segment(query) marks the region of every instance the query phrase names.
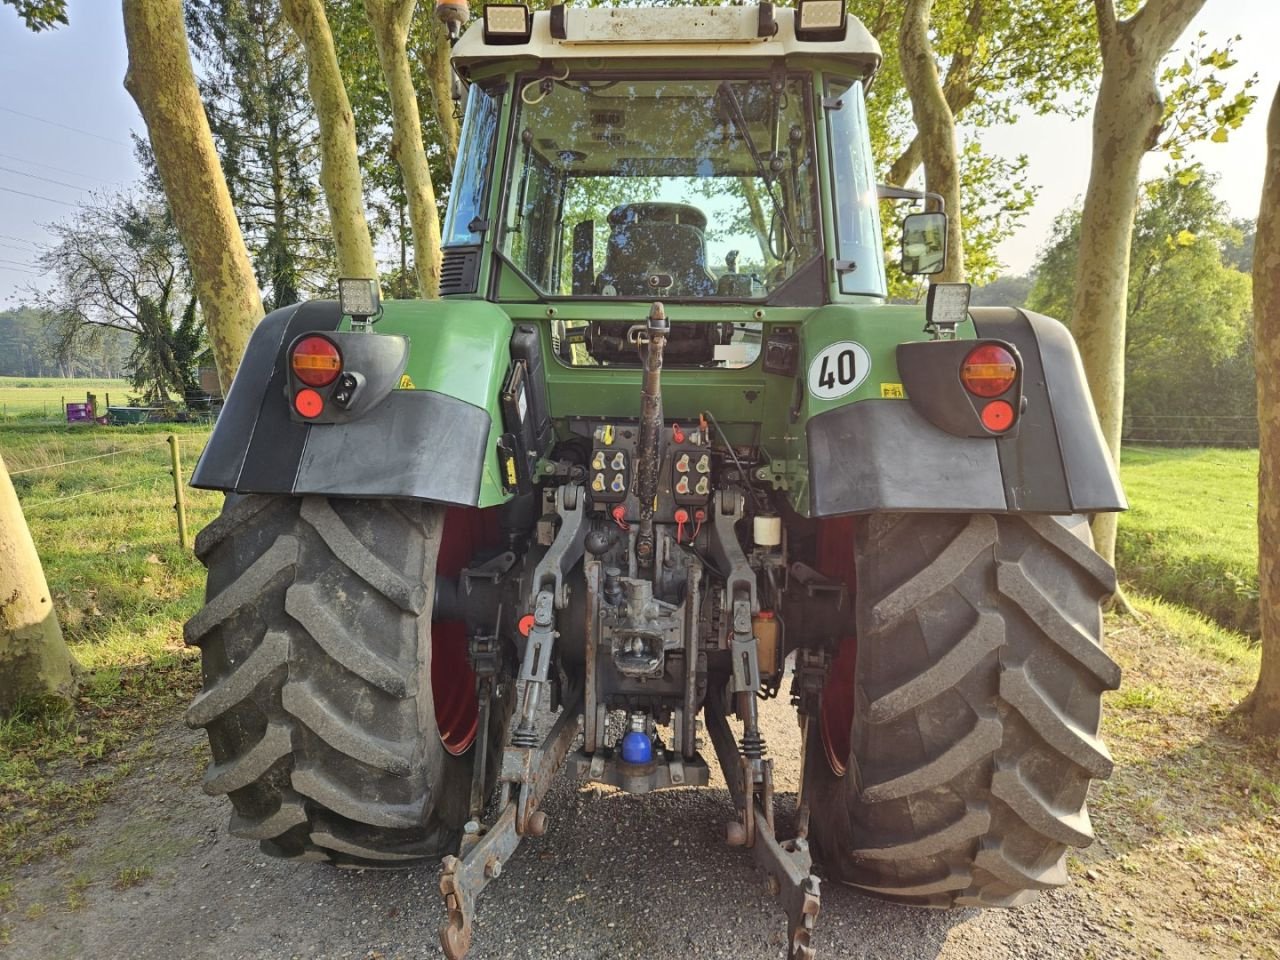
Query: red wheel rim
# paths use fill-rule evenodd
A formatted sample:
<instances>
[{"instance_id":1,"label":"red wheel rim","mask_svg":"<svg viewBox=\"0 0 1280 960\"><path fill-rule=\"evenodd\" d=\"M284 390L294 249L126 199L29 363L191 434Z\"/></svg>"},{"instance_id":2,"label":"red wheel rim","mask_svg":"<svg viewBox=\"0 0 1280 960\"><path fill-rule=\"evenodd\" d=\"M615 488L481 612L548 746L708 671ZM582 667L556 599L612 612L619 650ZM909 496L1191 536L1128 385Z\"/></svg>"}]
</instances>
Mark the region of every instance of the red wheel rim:
<instances>
[{"instance_id":1,"label":"red wheel rim","mask_svg":"<svg viewBox=\"0 0 1280 960\"><path fill-rule=\"evenodd\" d=\"M844 637L832 662L823 692L819 723L820 734L825 757L832 772L838 777L845 776L851 749L851 729L854 715L855 677L857 641L849 622L850 634ZM855 522L851 516L820 521L817 533L817 566L822 573L845 584L852 595L855 587L856 575L854 556Z\"/></svg>"},{"instance_id":2,"label":"red wheel rim","mask_svg":"<svg viewBox=\"0 0 1280 960\"><path fill-rule=\"evenodd\" d=\"M843 639L839 650L832 662L827 682L823 692L820 719L820 732L825 755L832 772L838 777L843 777L847 770L847 763L851 748L851 726L853 722L856 654L856 639L851 636Z\"/></svg>"},{"instance_id":3,"label":"red wheel rim","mask_svg":"<svg viewBox=\"0 0 1280 960\"><path fill-rule=\"evenodd\" d=\"M465 753L475 741L478 731L479 714L475 675L468 658L466 627L462 621L432 621L431 680L434 709L439 737L447 752L456 756ZM455 578L477 551L496 542L500 534L496 509L450 508L447 512L436 566L437 576Z\"/></svg>"},{"instance_id":4,"label":"red wheel rim","mask_svg":"<svg viewBox=\"0 0 1280 960\"><path fill-rule=\"evenodd\" d=\"M442 743L449 753L456 756L466 752L475 740L478 730L478 701L475 687L476 679L467 656L467 641L465 624L458 621L432 623L432 649L431 672L433 698L438 732Z\"/></svg>"}]
</instances>

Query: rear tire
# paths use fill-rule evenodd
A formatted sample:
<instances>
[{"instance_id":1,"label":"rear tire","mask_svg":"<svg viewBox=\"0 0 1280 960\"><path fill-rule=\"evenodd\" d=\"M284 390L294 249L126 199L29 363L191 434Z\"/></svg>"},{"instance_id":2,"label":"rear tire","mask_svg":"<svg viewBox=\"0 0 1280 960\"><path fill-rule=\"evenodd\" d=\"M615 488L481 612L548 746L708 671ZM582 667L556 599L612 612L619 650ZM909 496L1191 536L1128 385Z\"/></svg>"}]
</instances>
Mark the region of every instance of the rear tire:
<instances>
[{"instance_id":1,"label":"rear tire","mask_svg":"<svg viewBox=\"0 0 1280 960\"><path fill-rule=\"evenodd\" d=\"M827 703L805 761L814 850L830 876L874 895L921 906L1015 906L1067 881L1065 854L1068 846L1086 847L1094 839L1085 802L1091 779L1109 777L1113 760L1098 737L1101 694L1119 685L1119 667L1100 649L1101 603L1115 588L1114 570L1092 550L1087 523L1080 517L907 514L870 516L856 526L856 640L851 731L847 741L832 733L831 716L850 716L848 703ZM827 692L850 688L833 676ZM838 771L840 755L848 756L843 776Z\"/></svg>"},{"instance_id":2,"label":"rear tire","mask_svg":"<svg viewBox=\"0 0 1280 960\"><path fill-rule=\"evenodd\" d=\"M445 509L421 503L230 495L221 515L197 537L196 553L209 569L205 607L186 624L186 642L201 647L204 688L186 713L189 725L206 728L213 757L203 782L207 793L227 795L232 803L231 834L257 840L270 855L356 866L398 866L455 852L468 808L474 746L455 756L445 749L436 720L431 682L433 591ZM511 697L494 702L491 744L501 747Z\"/></svg>"}]
</instances>

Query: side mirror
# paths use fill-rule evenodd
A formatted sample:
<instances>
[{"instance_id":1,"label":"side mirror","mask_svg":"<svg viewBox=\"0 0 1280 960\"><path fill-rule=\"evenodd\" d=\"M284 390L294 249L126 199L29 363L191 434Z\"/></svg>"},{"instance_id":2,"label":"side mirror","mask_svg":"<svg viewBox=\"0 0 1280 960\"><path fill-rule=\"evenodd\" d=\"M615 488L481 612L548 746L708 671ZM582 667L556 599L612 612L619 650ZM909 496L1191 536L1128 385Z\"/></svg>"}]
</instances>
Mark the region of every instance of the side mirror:
<instances>
[{"instance_id":1,"label":"side mirror","mask_svg":"<svg viewBox=\"0 0 1280 960\"><path fill-rule=\"evenodd\" d=\"M943 271L946 261L947 231L947 215L943 212L924 212L910 214L904 218L902 225L902 247L901 270L906 275L933 275Z\"/></svg>"}]
</instances>

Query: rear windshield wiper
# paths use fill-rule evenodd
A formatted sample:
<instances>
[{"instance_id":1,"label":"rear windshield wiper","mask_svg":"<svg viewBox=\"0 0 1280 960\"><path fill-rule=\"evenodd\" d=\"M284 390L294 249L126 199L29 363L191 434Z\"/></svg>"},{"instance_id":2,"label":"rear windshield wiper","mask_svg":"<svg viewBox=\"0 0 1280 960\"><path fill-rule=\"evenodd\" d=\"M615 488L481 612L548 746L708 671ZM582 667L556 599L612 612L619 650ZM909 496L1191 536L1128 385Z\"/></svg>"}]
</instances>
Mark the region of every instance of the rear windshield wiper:
<instances>
[{"instance_id":1,"label":"rear windshield wiper","mask_svg":"<svg viewBox=\"0 0 1280 960\"><path fill-rule=\"evenodd\" d=\"M799 249L785 210L776 197L773 187L773 176L769 171L759 151L749 130L740 102L729 81L723 81L716 92L727 104L729 117L734 126L741 135L751 155L759 177L764 183L775 214L782 224L789 246L793 252Z\"/></svg>"}]
</instances>

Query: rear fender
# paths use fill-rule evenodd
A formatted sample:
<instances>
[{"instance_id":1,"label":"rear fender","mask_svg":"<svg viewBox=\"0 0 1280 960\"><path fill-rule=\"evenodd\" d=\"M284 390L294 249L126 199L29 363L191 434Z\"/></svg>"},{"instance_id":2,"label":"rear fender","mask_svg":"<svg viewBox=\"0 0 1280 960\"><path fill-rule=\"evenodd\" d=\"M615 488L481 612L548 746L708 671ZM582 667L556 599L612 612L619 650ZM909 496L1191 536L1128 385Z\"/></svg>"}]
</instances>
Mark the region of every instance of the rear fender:
<instances>
[{"instance_id":1,"label":"rear fender","mask_svg":"<svg viewBox=\"0 0 1280 960\"><path fill-rule=\"evenodd\" d=\"M885 511L1088 513L1124 510L1128 507L1100 429L1075 343L1063 324L1038 314L1010 308L974 308L971 314L977 339L1001 341L1013 346L1019 359L1023 403L1017 429L1002 437L974 436L967 416L957 417L937 406L955 400L951 389L910 391L910 385L958 379L957 351L939 342L937 351L922 343L899 351L895 359L902 382L909 385L904 399L866 399L825 410L807 421L810 514L817 517Z\"/></svg>"},{"instance_id":2,"label":"rear fender","mask_svg":"<svg viewBox=\"0 0 1280 960\"><path fill-rule=\"evenodd\" d=\"M192 486L241 493L416 499L465 506L490 506L507 499L499 479L496 445L501 426L496 407L500 381L510 363L511 322L498 310L467 326L465 342L452 341L442 302L387 302L376 334L337 333L343 318L336 301L313 301L273 311L256 327L212 435L193 473ZM382 361L368 379L372 394L341 417L321 417L342 422L306 422L292 413L287 348L306 333L328 333L339 344L387 333L409 341L408 358L400 351L352 351L392 357L398 379L393 389ZM459 356L450 346L462 346L467 356Z\"/></svg>"}]
</instances>

